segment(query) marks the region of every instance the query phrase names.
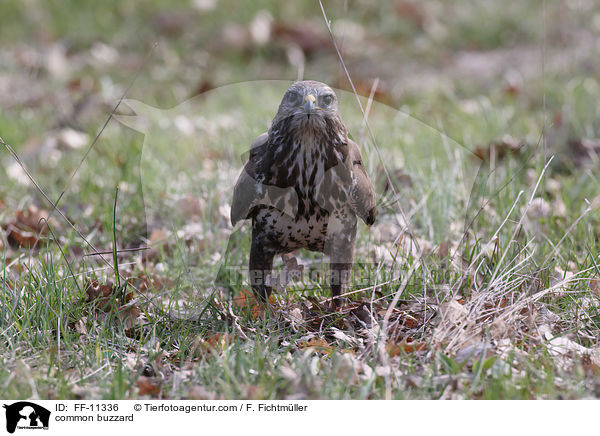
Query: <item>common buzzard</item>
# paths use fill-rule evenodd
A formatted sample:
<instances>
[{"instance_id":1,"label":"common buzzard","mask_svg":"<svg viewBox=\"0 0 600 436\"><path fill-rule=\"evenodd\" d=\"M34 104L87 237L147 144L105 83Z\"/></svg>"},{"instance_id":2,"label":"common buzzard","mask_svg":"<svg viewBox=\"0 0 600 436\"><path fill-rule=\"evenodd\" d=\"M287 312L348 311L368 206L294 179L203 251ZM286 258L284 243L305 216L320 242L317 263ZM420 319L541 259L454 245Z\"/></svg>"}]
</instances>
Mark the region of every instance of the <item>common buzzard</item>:
<instances>
[{"instance_id":1,"label":"common buzzard","mask_svg":"<svg viewBox=\"0 0 600 436\"><path fill-rule=\"evenodd\" d=\"M250 282L254 293L260 300L267 301L272 289L270 278L274 255L289 253L301 248L324 253L330 258L330 283L334 308L338 302L336 298L345 291L352 266L358 215L367 225L372 225L376 217L376 206L374 189L362 162L361 152L357 144L348 138L348 132L339 113L336 95L328 85L314 81L294 82L285 93L268 132L262 134L252 144L248 160L235 186L231 211L232 225L243 219L252 219L252 234L249 265Z\"/></svg>"}]
</instances>

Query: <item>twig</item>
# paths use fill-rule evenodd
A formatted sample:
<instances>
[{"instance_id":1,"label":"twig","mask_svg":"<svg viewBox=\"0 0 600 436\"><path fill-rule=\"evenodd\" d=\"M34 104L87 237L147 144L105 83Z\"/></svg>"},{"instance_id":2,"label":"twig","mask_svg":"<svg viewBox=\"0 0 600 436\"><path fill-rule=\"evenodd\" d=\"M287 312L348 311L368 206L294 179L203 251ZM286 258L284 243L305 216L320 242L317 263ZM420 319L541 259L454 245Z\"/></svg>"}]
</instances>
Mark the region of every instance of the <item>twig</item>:
<instances>
[{"instance_id":1,"label":"twig","mask_svg":"<svg viewBox=\"0 0 600 436\"><path fill-rule=\"evenodd\" d=\"M146 246L142 246L144 247L138 247L123 249L117 250L117 254L128 252L143 251L148 250L152 247ZM89 253L83 254L83 257L93 256L100 255L111 254L114 252L111 250L107 251L100 251L92 253Z\"/></svg>"}]
</instances>

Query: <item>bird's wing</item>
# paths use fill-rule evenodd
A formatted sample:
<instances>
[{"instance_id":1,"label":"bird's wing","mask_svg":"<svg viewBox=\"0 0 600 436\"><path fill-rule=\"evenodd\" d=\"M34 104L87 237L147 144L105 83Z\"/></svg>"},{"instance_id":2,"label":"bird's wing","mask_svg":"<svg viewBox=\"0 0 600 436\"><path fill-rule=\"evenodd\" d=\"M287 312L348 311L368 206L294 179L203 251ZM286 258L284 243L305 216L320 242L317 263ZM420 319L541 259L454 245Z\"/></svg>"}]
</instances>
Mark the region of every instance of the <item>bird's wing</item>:
<instances>
[{"instance_id":1,"label":"bird's wing","mask_svg":"<svg viewBox=\"0 0 600 436\"><path fill-rule=\"evenodd\" d=\"M231 223L235 226L238 221L248 218L253 205L260 196L261 189L261 185L256 179L256 170L257 164L256 160L260 158L260 148L266 144L268 139L268 133L263 133L254 140L252 144L248 161L244 167L235 185L233 195L231 210Z\"/></svg>"},{"instance_id":2,"label":"bird's wing","mask_svg":"<svg viewBox=\"0 0 600 436\"><path fill-rule=\"evenodd\" d=\"M261 205L274 208L290 216L295 216L298 208L298 197L294 187L281 187L260 182L264 175L266 167L271 167L273 163L268 160L269 153L267 149L268 133L262 133L252 144L248 160L241 173L234 188L231 210L231 220L233 227L241 220L250 218L254 208Z\"/></svg>"},{"instance_id":3,"label":"bird's wing","mask_svg":"<svg viewBox=\"0 0 600 436\"><path fill-rule=\"evenodd\" d=\"M368 225L372 225L375 221L376 215L376 199L374 187L363 165L362 157L359 146L353 141L349 139L348 146L348 154L347 161L351 168L352 186L350 191L352 207L357 215Z\"/></svg>"}]
</instances>

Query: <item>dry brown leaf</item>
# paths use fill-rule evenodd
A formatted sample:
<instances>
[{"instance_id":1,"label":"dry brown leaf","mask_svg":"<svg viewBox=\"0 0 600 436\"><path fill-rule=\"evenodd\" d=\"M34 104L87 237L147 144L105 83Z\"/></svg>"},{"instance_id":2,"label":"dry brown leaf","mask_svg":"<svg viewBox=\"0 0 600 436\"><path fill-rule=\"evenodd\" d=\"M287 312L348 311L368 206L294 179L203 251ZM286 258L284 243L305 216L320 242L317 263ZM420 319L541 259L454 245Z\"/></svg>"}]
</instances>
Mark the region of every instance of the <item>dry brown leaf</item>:
<instances>
[{"instance_id":1,"label":"dry brown leaf","mask_svg":"<svg viewBox=\"0 0 600 436\"><path fill-rule=\"evenodd\" d=\"M413 24L419 28L423 29L428 19L427 13L422 2L411 0L396 0L393 5L395 11L399 18Z\"/></svg>"},{"instance_id":2,"label":"dry brown leaf","mask_svg":"<svg viewBox=\"0 0 600 436\"><path fill-rule=\"evenodd\" d=\"M600 139L596 138L572 138L568 140L568 146L570 151L573 156L573 161L577 167L585 165L594 161L591 159L600 153Z\"/></svg>"},{"instance_id":3,"label":"dry brown leaf","mask_svg":"<svg viewBox=\"0 0 600 436\"><path fill-rule=\"evenodd\" d=\"M179 36L192 21L192 18L188 12L168 10L170 11L163 11L155 14L152 18L151 23L153 28L159 33L169 37Z\"/></svg>"},{"instance_id":4,"label":"dry brown leaf","mask_svg":"<svg viewBox=\"0 0 600 436\"><path fill-rule=\"evenodd\" d=\"M93 303L91 302L97 303L98 307L103 310L109 312L112 308L114 286L111 281L106 284L101 284L96 280L92 280L88 282L86 289L87 302Z\"/></svg>"},{"instance_id":5,"label":"dry brown leaf","mask_svg":"<svg viewBox=\"0 0 600 436\"><path fill-rule=\"evenodd\" d=\"M243 289L238 296L233 297L233 307L240 311L246 311L255 319L259 317L264 307L257 301L252 292L247 289ZM269 298L269 304L274 305L275 300L272 294Z\"/></svg>"},{"instance_id":6,"label":"dry brown leaf","mask_svg":"<svg viewBox=\"0 0 600 436\"><path fill-rule=\"evenodd\" d=\"M25 212L20 210L16 212L16 216L8 222L5 226L8 243L14 246L26 248L39 248L41 240L48 235L49 231L46 219L54 229L59 227L57 221L53 218L48 218L49 213L45 210L41 209L31 204Z\"/></svg>"},{"instance_id":7,"label":"dry brown leaf","mask_svg":"<svg viewBox=\"0 0 600 436\"><path fill-rule=\"evenodd\" d=\"M97 303L100 308L105 311L109 311L113 308L112 304L115 300L115 296L113 295L116 290L115 286L110 281L106 284L101 284L96 280L90 280L86 288L87 301ZM124 304L129 303L133 298L133 292L128 292L123 299L125 299Z\"/></svg>"},{"instance_id":8,"label":"dry brown leaf","mask_svg":"<svg viewBox=\"0 0 600 436\"><path fill-rule=\"evenodd\" d=\"M451 241L446 239L441 243L439 245L436 251L437 256L441 259L446 259L448 256L450 252L451 245Z\"/></svg>"},{"instance_id":9,"label":"dry brown leaf","mask_svg":"<svg viewBox=\"0 0 600 436\"><path fill-rule=\"evenodd\" d=\"M591 278L589 284L590 291L597 297L600 297L600 279L596 278Z\"/></svg>"},{"instance_id":10,"label":"dry brown leaf","mask_svg":"<svg viewBox=\"0 0 600 436\"><path fill-rule=\"evenodd\" d=\"M211 335L207 337L200 337L200 336L196 338L192 354L198 357L200 357L210 352L225 348L225 347L233 342L236 337L226 333L217 333Z\"/></svg>"},{"instance_id":11,"label":"dry brown leaf","mask_svg":"<svg viewBox=\"0 0 600 436\"><path fill-rule=\"evenodd\" d=\"M203 342L212 348L216 348L219 346L224 346L232 343L234 338L234 337L226 333L217 333L205 339Z\"/></svg>"},{"instance_id":12,"label":"dry brown leaf","mask_svg":"<svg viewBox=\"0 0 600 436\"><path fill-rule=\"evenodd\" d=\"M124 325L126 334L131 337L135 336L135 329L140 325L140 321L141 312L137 305L132 303L133 297L133 292L128 292L124 297L125 302L119 302L114 294L117 290L111 281L106 284L101 284L96 280L90 280L86 288L86 292L87 302L95 304L97 308L105 312L110 312L115 308L115 304L119 304L117 314L118 318Z\"/></svg>"},{"instance_id":13,"label":"dry brown leaf","mask_svg":"<svg viewBox=\"0 0 600 436\"><path fill-rule=\"evenodd\" d=\"M301 25L294 25L278 22L273 23L272 29L273 39L285 45L293 44L299 47L306 56L310 56L319 51L328 50L332 50L332 45L328 36L318 30L317 26L313 27L309 26L305 20Z\"/></svg>"},{"instance_id":14,"label":"dry brown leaf","mask_svg":"<svg viewBox=\"0 0 600 436\"><path fill-rule=\"evenodd\" d=\"M136 385L138 389L139 396L148 395L155 397L159 397L161 390L161 385L160 378L154 377L150 377L140 376L136 381Z\"/></svg>"},{"instance_id":15,"label":"dry brown leaf","mask_svg":"<svg viewBox=\"0 0 600 436\"><path fill-rule=\"evenodd\" d=\"M500 160L509 155L519 155L521 148L526 144L506 134L500 141L492 142L485 147L481 146L477 147L474 151L474 155L485 162L492 160Z\"/></svg>"},{"instance_id":16,"label":"dry brown leaf","mask_svg":"<svg viewBox=\"0 0 600 436\"><path fill-rule=\"evenodd\" d=\"M136 337L137 333L136 328L140 326L142 322L140 321L141 312L137 305L133 304L127 304L129 305L119 307L118 316L121 321L125 327L125 334L129 337Z\"/></svg>"},{"instance_id":17,"label":"dry brown leaf","mask_svg":"<svg viewBox=\"0 0 600 436\"><path fill-rule=\"evenodd\" d=\"M597 362L594 362L589 354L585 354L581 356L581 362L582 368L587 376L591 376L596 377L600 376L600 367Z\"/></svg>"},{"instance_id":18,"label":"dry brown leaf","mask_svg":"<svg viewBox=\"0 0 600 436\"><path fill-rule=\"evenodd\" d=\"M423 342L403 341L399 343L388 343L385 348L388 353L390 357L395 357L399 355L412 353L418 351L424 351L428 349L427 343Z\"/></svg>"},{"instance_id":19,"label":"dry brown leaf","mask_svg":"<svg viewBox=\"0 0 600 436\"><path fill-rule=\"evenodd\" d=\"M334 349L333 347L329 345L327 341L323 338L318 339L316 338L312 338L307 341L303 340L298 343L298 348L303 349L310 349L314 351L319 353L328 355L332 353Z\"/></svg>"},{"instance_id":20,"label":"dry brown leaf","mask_svg":"<svg viewBox=\"0 0 600 436\"><path fill-rule=\"evenodd\" d=\"M215 88L215 86L210 80L204 79L203 78L196 86L192 92L190 96L190 98L204 93L209 91Z\"/></svg>"},{"instance_id":21,"label":"dry brown leaf","mask_svg":"<svg viewBox=\"0 0 600 436\"><path fill-rule=\"evenodd\" d=\"M414 328L412 329L419 327L422 323L418 318L417 316L409 314L410 313L404 313L402 317L401 316L402 325L405 327L410 328Z\"/></svg>"}]
</instances>

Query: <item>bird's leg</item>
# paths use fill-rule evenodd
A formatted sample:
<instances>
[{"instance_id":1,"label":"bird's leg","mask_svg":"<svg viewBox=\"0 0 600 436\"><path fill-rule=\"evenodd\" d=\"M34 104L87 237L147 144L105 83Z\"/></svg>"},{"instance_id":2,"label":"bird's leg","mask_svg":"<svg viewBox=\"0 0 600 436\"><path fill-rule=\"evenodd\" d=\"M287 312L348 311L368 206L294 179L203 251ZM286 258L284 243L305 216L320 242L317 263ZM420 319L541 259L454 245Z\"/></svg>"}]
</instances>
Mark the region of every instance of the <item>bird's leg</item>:
<instances>
[{"instance_id":1,"label":"bird's leg","mask_svg":"<svg viewBox=\"0 0 600 436\"><path fill-rule=\"evenodd\" d=\"M347 263L347 262L340 263L339 261L334 263L330 263L330 285L332 296L332 307L335 311L340 305L340 301L339 296L345 292L349 281L352 268L352 262Z\"/></svg>"},{"instance_id":2,"label":"bird's leg","mask_svg":"<svg viewBox=\"0 0 600 436\"><path fill-rule=\"evenodd\" d=\"M346 291L350 278L353 262L353 255L356 232L356 220L344 221L336 217L331 217L328 223L328 233L324 251L330 257L330 285L332 296L332 307L335 311L340 305L341 301L339 297Z\"/></svg>"},{"instance_id":3,"label":"bird's leg","mask_svg":"<svg viewBox=\"0 0 600 436\"><path fill-rule=\"evenodd\" d=\"M268 281L272 271L274 254L272 251L266 250L264 246L253 236L251 246L249 262L249 273L250 283L255 296L260 301L267 302L272 290L272 288Z\"/></svg>"}]
</instances>

